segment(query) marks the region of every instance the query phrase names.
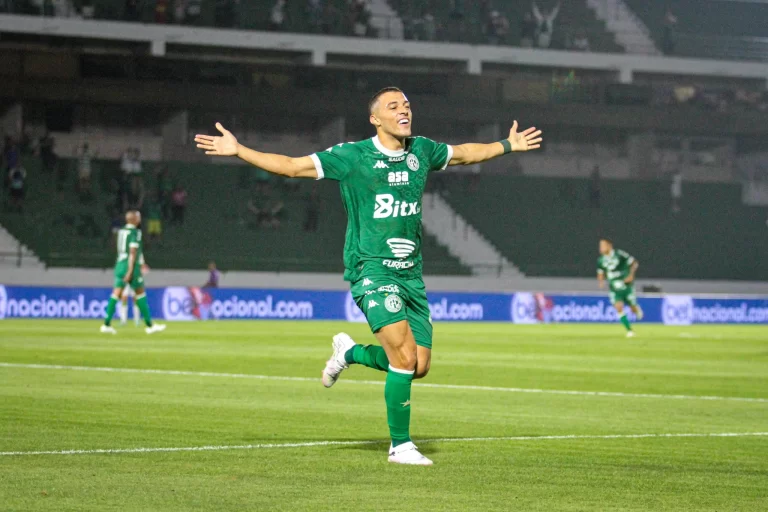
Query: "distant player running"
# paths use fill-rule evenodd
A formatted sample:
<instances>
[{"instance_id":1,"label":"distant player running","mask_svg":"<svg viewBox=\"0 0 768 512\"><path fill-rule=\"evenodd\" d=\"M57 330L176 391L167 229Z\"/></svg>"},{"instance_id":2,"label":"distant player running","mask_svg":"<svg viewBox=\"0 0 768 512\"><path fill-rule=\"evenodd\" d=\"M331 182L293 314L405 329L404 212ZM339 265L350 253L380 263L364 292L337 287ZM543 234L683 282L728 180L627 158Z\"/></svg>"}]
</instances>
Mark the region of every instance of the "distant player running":
<instances>
[{"instance_id":1,"label":"distant player running","mask_svg":"<svg viewBox=\"0 0 768 512\"><path fill-rule=\"evenodd\" d=\"M125 287L130 286L135 292L134 300L144 320L146 327L145 332L149 334L165 330L166 326L159 324L153 324L150 313L144 288L144 282L142 268L144 264L142 234L139 228L141 221L140 211L129 211L126 215L126 224L117 234L117 258L114 270L114 289L107 306L104 322L100 329L102 333L116 334L116 330L110 324Z\"/></svg>"},{"instance_id":2,"label":"distant player running","mask_svg":"<svg viewBox=\"0 0 768 512\"><path fill-rule=\"evenodd\" d=\"M518 134L515 120L508 138L489 144L467 144L454 146L411 135L412 114L410 102L399 88L389 87L378 92L369 102L369 121L376 128L377 136L360 142L340 144L309 156L297 158L257 152L240 145L232 134L217 123L221 136L196 135L197 147L205 150L207 155L236 156L258 167L282 176L333 180L340 181L342 198L348 217L344 255L345 279L351 283L352 296L362 311L381 346L356 344L347 334L340 333L333 337L333 353L322 373L323 385L331 387L345 368L354 363L387 372L384 392L391 440L389 462L430 466L433 462L419 452L410 439L411 385L413 379L426 376L430 367L433 329L422 274L421 243L422 239L421 206L428 172L444 170L448 165L467 165L487 161L513 151L527 151L541 147L541 132L532 127Z\"/></svg>"},{"instance_id":3,"label":"distant player running","mask_svg":"<svg viewBox=\"0 0 768 512\"><path fill-rule=\"evenodd\" d=\"M627 331L627 337L633 337L634 333L624 310L624 304L628 305L638 318L642 321L643 313L637 302L634 285L636 271L639 266L638 260L621 249L614 249L613 244L610 240L604 238L599 241L599 249L600 255L597 261L597 277L600 289L604 288L604 281L608 281L610 300L619 315L619 319Z\"/></svg>"}]
</instances>

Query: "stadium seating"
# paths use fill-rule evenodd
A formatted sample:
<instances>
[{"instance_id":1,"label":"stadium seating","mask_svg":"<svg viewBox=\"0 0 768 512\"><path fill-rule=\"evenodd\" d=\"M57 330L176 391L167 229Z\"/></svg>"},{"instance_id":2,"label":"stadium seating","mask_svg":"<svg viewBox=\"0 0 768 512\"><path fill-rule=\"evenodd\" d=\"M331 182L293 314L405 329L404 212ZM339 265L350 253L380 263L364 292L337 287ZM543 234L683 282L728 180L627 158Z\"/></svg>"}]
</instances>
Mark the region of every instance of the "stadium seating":
<instances>
[{"instance_id":1,"label":"stadium seating","mask_svg":"<svg viewBox=\"0 0 768 512\"><path fill-rule=\"evenodd\" d=\"M552 48L566 48L566 40L578 32L583 31L588 34L592 50L619 53L623 53L623 49L616 43L613 36L583 0L561 1L561 7L555 25ZM428 0L391 0L390 2L398 11L403 19L420 15L428 10L435 16L438 23L443 29L445 39L452 40L463 39L464 42L483 43L488 40L482 33L486 15L482 11L482 2L464 2L464 15L466 22L465 34L460 38L453 27L455 23L451 21L450 1L432 2ZM507 44L517 45L520 43L520 25L525 13L531 11L533 0L515 0L502 2L490 2L491 7L506 16L511 24ZM538 0L537 5L545 12L549 11L558 3L554 0ZM437 8L436 4L443 6L442 10Z\"/></svg>"},{"instance_id":2,"label":"stadium seating","mask_svg":"<svg viewBox=\"0 0 768 512\"><path fill-rule=\"evenodd\" d=\"M461 183L450 183L447 201L462 215L477 228L526 274L532 276L594 276L598 237L606 236L614 239L617 246L628 250L640 260L644 277L671 278L742 279L768 280L768 264L764 257L768 250L764 209L743 206L740 185L717 183L683 183L682 211L671 214L668 182L646 181L602 180L601 208L589 208L588 180L487 175L482 177L476 193L470 195Z\"/></svg>"},{"instance_id":3,"label":"stadium seating","mask_svg":"<svg viewBox=\"0 0 768 512\"><path fill-rule=\"evenodd\" d=\"M757 60L768 60L768 43L757 38L768 36L768 4L761 2L679 0L673 3L673 13L677 19L674 54L707 58L719 58ZM626 0L627 4L645 23L660 49L663 45L663 22L668 2L650 2L646 0Z\"/></svg>"},{"instance_id":4,"label":"stadium seating","mask_svg":"<svg viewBox=\"0 0 768 512\"><path fill-rule=\"evenodd\" d=\"M273 196L284 200L286 214L280 229L249 228L247 204L261 171L241 166L171 163L167 164L175 182L183 185L190 196L183 226L165 223L162 242L148 245L147 257L151 266L159 268L205 268L209 260L215 260L222 269L265 271L314 271L339 272L343 270L342 253L346 221L338 187L334 182L317 182L323 203L317 232L303 232L307 198L315 182L291 182L297 189L284 189L285 180L272 179ZM114 180L120 176L119 161L94 161L93 200L83 204L74 190L75 170L73 161L59 162L70 170L66 185L58 192L54 177L43 174L36 158L25 161L29 176L26 208L23 216L0 211L0 223L35 252L48 266L110 267L115 259L110 234L110 222L114 206ZM468 274L470 269L465 268L431 237L424 235L425 272L436 274ZM147 173L145 182L148 199L156 189L154 177Z\"/></svg>"}]
</instances>

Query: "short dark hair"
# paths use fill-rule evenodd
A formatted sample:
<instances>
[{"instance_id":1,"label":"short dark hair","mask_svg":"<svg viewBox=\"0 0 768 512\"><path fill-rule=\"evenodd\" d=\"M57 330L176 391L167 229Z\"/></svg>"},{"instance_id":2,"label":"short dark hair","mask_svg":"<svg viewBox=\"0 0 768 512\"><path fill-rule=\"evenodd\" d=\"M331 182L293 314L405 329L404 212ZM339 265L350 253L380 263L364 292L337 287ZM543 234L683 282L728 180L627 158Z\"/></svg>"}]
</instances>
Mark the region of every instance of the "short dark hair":
<instances>
[{"instance_id":1,"label":"short dark hair","mask_svg":"<svg viewBox=\"0 0 768 512\"><path fill-rule=\"evenodd\" d=\"M601 237L600 240L608 243L613 246L613 242L610 238L606 237Z\"/></svg>"},{"instance_id":2,"label":"short dark hair","mask_svg":"<svg viewBox=\"0 0 768 512\"><path fill-rule=\"evenodd\" d=\"M402 93L403 91L399 88L395 86L389 86L383 88L374 94L370 100L368 105L369 113L371 113L375 104L382 95L389 92L398 92Z\"/></svg>"}]
</instances>

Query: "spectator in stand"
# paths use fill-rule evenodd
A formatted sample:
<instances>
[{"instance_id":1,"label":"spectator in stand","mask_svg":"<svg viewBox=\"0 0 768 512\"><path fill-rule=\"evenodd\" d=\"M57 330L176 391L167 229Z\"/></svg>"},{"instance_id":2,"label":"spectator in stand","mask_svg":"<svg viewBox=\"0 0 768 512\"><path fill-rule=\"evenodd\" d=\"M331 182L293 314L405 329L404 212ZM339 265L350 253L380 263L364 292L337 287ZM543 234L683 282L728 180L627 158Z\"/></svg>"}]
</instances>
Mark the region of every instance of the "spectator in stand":
<instances>
[{"instance_id":1,"label":"spectator in stand","mask_svg":"<svg viewBox=\"0 0 768 512\"><path fill-rule=\"evenodd\" d=\"M493 45L501 45L506 44L509 31L509 20L499 12L494 10L491 13L488 42Z\"/></svg>"},{"instance_id":2,"label":"spectator in stand","mask_svg":"<svg viewBox=\"0 0 768 512\"><path fill-rule=\"evenodd\" d=\"M273 31L283 31L286 19L285 9L286 5L286 0L277 0L271 11L270 18L270 22L269 29Z\"/></svg>"},{"instance_id":3,"label":"spectator in stand","mask_svg":"<svg viewBox=\"0 0 768 512\"><path fill-rule=\"evenodd\" d=\"M321 20L321 32L325 34L337 34L339 31L339 26L338 21L341 15L338 9L330 1L326 1Z\"/></svg>"},{"instance_id":4,"label":"spectator in stand","mask_svg":"<svg viewBox=\"0 0 768 512\"><path fill-rule=\"evenodd\" d=\"M569 49L576 51L589 52L591 49L589 40L586 33L583 29L579 29L571 39L569 43Z\"/></svg>"},{"instance_id":5,"label":"spectator in stand","mask_svg":"<svg viewBox=\"0 0 768 512\"><path fill-rule=\"evenodd\" d=\"M175 0L173 10L173 23L178 24L184 24L186 16L186 9L185 0Z\"/></svg>"},{"instance_id":6,"label":"spectator in stand","mask_svg":"<svg viewBox=\"0 0 768 512\"><path fill-rule=\"evenodd\" d=\"M322 26L322 19L324 7L323 0L308 0L307 7L307 15L310 25L311 30L314 32L321 32Z\"/></svg>"},{"instance_id":7,"label":"spectator in stand","mask_svg":"<svg viewBox=\"0 0 768 512\"><path fill-rule=\"evenodd\" d=\"M54 150L55 141L47 130L39 139L39 147L41 162L43 167L43 171L47 173L51 173L55 171L58 158Z\"/></svg>"},{"instance_id":8,"label":"spectator in stand","mask_svg":"<svg viewBox=\"0 0 768 512\"><path fill-rule=\"evenodd\" d=\"M202 0L186 0L186 10L185 23L191 25L198 25L200 21L202 9Z\"/></svg>"},{"instance_id":9,"label":"spectator in stand","mask_svg":"<svg viewBox=\"0 0 768 512\"><path fill-rule=\"evenodd\" d=\"M674 215L681 211L682 183L682 173L680 170L676 170L672 177L670 190L671 200L671 211Z\"/></svg>"},{"instance_id":10,"label":"spectator in stand","mask_svg":"<svg viewBox=\"0 0 768 512\"><path fill-rule=\"evenodd\" d=\"M128 21L135 22L140 21L141 15L139 7L139 0L126 0L125 4L124 15L125 20Z\"/></svg>"},{"instance_id":11,"label":"spectator in stand","mask_svg":"<svg viewBox=\"0 0 768 512\"><path fill-rule=\"evenodd\" d=\"M450 26L448 27L449 37L450 40L456 42L463 42L466 38L465 10L464 9L464 0L451 0L451 7L449 15Z\"/></svg>"},{"instance_id":12,"label":"spectator in stand","mask_svg":"<svg viewBox=\"0 0 768 512\"><path fill-rule=\"evenodd\" d=\"M437 24L434 16L430 12L425 10L421 20L421 29L424 41L437 41Z\"/></svg>"},{"instance_id":13,"label":"spectator in stand","mask_svg":"<svg viewBox=\"0 0 768 512\"><path fill-rule=\"evenodd\" d=\"M91 193L92 159L94 158L94 154L89 147L89 143L85 142L79 151L77 164L78 172L78 191L82 200L90 199Z\"/></svg>"},{"instance_id":14,"label":"spectator in stand","mask_svg":"<svg viewBox=\"0 0 768 512\"><path fill-rule=\"evenodd\" d=\"M126 178L136 174L140 174L142 170L142 165L139 157L140 153L138 149L129 147L123 154L121 160L121 169Z\"/></svg>"},{"instance_id":15,"label":"spectator in stand","mask_svg":"<svg viewBox=\"0 0 768 512\"><path fill-rule=\"evenodd\" d=\"M534 42L536 37L537 24L531 12L529 11L524 14L520 27L520 46L529 48L534 46Z\"/></svg>"},{"instance_id":16,"label":"spectator in stand","mask_svg":"<svg viewBox=\"0 0 768 512\"><path fill-rule=\"evenodd\" d=\"M371 14L366 0L351 0L350 6L352 29L354 35L360 37L365 37L369 35L371 30L370 23Z\"/></svg>"},{"instance_id":17,"label":"spectator in stand","mask_svg":"<svg viewBox=\"0 0 768 512\"><path fill-rule=\"evenodd\" d=\"M663 28L662 51L665 55L671 55L675 53L676 39L676 34L677 18L668 6L663 22Z\"/></svg>"},{"instance_id":18,"label":"spectator in stand","mask_svg":"<svg viewBox=\"0 0 768 512\"><path fill-rule=\"evenodd\" d=\"M127 194L127 201L126 210L140 210L143 208L145 199L145 190L143 178L140 175L134 174L130 178Z\"/></svg>"},{"instance_id":19,"label":"spectator in stand","mask_svg":"<svg viewBox=\"0 0 768 512\"><path fill-rule=\"evenodd\" d=\"M26 189L26 180L27 174L25 169L19 164L11 169L8 175L8 182L11 204L11 208L21 214L23 210L23 205Z\"/></svg>"},{"instance_id":20,"label":"spectator in stand","mask_svg":"<svg viewBox=\"0 0 768 512\"><path fill-rule=\"evenodd\" d=\"M201 288L218 288L220 279L220 273L217 269L215 261L210 261L208 267L208 278L206 283Z\"/></svg>"},{"instance_id":21,"label":"spectator in stand","mask_svg":"<svg viewBox=\"0 0 768 512\"><path fill-rule=\"evenodd\" d=\"M532 6L532 12L537 23L536 36L535 38L536 44L539 48L549 48L551 44L552 40L554 26L554 22L559 13L560 7L560 2L555 6L553 10L546 14L541 13L535 1Z\"/></svg>"},{"instance_id":22,"label":"spectator in stand","mask_svg":"<svg viewBox=\"0 0 768 512\"><path fill-rule=\"evenodd\" d=\"M112 212L110 223L110 228L108 236L106 238L107 243L111 246L114 247L116 240L118 234L124 225L124 218L121 213L121 209L114 208Z\"/></svg>"},{"instance_id":23,"label":"spectator in stand","mask_svg":"<svg viewBox=\"0 0 768 512\"><path fill-rule=\"evenodd\" d=\"M172 193L171 196L172 223L183 224L185 211L187 204L187 192L181 184L177 184Z\"/></svg>"},{"instance_id":24,"label":"spectator in stand","mask_svg":"<svg viewBox=\"0 0 768 512\"><path fill-rule=\"evenodd\" d=\"M271 228L276 229L281 226L281 221L285 214L284 209L285 205L282 200L276 200L267 208L266 215L264 225Z\"/></svg>"},{"instance_id":25,"label":"spectator in stand","mask_svg":"<svg viewBox=\"0 0 768 512\"><path fill-rule=\"evenodd\" d=\"M157 197L158 197L162 212L163 219L167 221L171 218L170 212L171 200L171 196L173 191L173 187L169 170L165 164L161 164L156 170Z\"/></svg>"},{"instance_id":26,"label":"spectator in stand","mask_svg":"<svg viewBox=\"0 0 768 512\"><path fill-rule=\"evenodd\" d=\"M6 136L4 141L3 152L3 169L5 176L11 170L21 165L20 160L20 150L18 145L11 136Z\"/></svg>"},{"instance_id":27,"label":"spectator in stand","mask_svg":"<svg viewBox=\"0 0 768 512\"><path fill-rule=\"evenodd\" d=\"M155 23L160 24L168 24L170 21L170 0L156 0L155 4L154 15L154 19Z\"/></svg>"},{"instance_id":28,"label":"spectator in stand","mask_svg":"<svg viewBox=\"0 0 768 512\"><path fill-rule=\"evenodd\" d=\"M589 203L591 208L600 208L601 200L601 179L599 166L595 165L590 176L589 189Z\"/></svg>"},{"instance_id":29,"label":"spectator in stand","mask_svg":"<svg viewBox=\"0 0 768 512\"><path fill-rule=\"evenodd\" d=\"M159 197L156 196L153 200L150 201L147 207L147 225L148 239L152 241L160 239L162 236L162 210Z\"/></svg>"}]
</instances>

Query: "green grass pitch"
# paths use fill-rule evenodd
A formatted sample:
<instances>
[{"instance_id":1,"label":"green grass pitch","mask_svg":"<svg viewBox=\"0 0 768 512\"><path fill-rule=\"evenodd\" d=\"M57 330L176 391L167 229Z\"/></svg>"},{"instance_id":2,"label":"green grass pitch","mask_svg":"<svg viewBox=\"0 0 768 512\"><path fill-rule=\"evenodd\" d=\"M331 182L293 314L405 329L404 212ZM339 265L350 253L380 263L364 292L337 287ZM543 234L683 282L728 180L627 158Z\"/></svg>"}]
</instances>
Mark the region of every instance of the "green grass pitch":
<instances>
[{"instance_id":1,"label":"green grass pitch","mask_svg":"<svg viewBox=\"0 0 768 512\"><path fill-rule=\"evenodd\" d=\"M98 322L4 320L0 330L0 511L310 510L315 511L667 510L768 511L768 330L764 327L681 327L639 326L637 339L625 340L621 326L473 324L438 324L431 375L413 390L412 435L436 466L428 468L395 466L386 462L387 434L381 373L353 366L330 391L322 387L318 378L330 351L331 335L344 329L361 343L374 340L364 325L328 322L222 322L171 324L165 333L149 337L131 326L112 337L97 334ZM211 447L203 451L135 451L139 449ZM86 453L8 454L9 452L81 450ZM666 434L696 434L689 437L662 437ZM110 453L87 453L93 450L127 450Z\"/></svg>"}]
</instances>

